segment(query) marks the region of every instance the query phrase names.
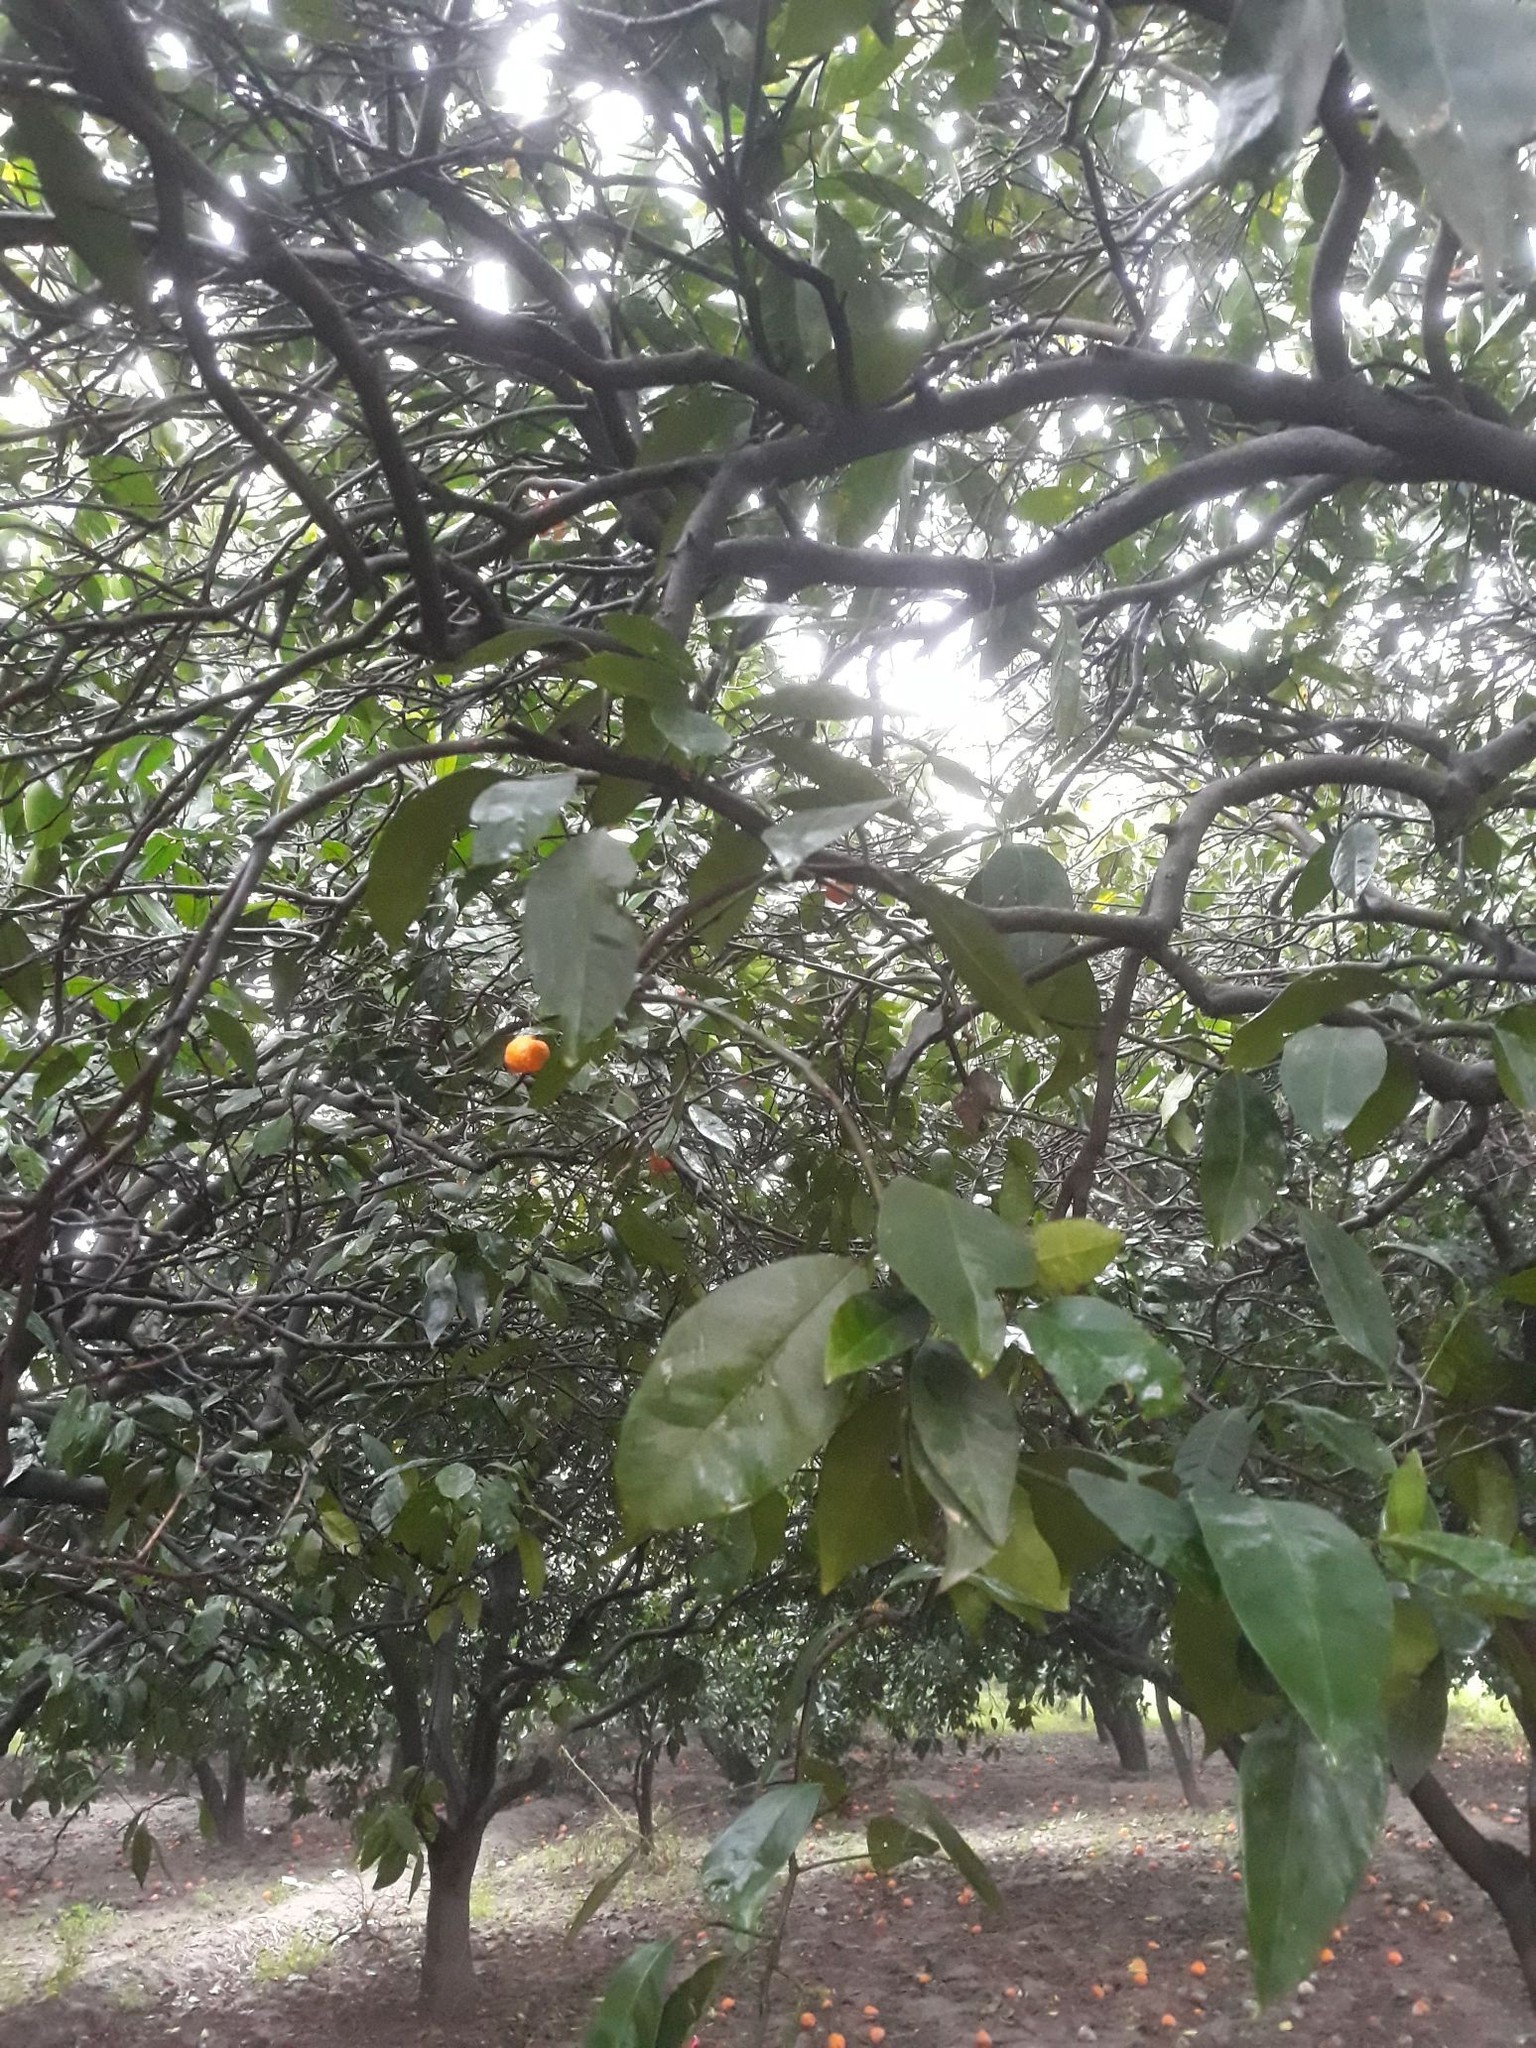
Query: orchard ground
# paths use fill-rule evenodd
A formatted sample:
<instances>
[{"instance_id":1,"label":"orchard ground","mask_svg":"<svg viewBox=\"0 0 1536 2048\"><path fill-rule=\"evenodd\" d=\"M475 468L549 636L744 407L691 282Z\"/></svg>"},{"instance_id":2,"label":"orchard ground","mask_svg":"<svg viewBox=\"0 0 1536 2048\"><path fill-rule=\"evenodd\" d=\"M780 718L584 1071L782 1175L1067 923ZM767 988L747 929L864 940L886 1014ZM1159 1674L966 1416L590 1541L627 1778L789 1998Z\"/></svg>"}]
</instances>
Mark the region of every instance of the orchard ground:
<instances>
[{"instance_id":1,"label":"orchard ground","mask_svg":"<svg viewBox=\"0 0 1536 2048\"><path fill-rule=\"evenodd\" d=\"M794 1904L766 2040L824 2048L836 2033L852 2048L972 2048L984 2032L998 2048L1155 2039L1229 2048L1286 2040L1297 2048L1515 2048L1536 2038L1515 1967L1491 1909L1453 1869L1397 1795L1370 1876L1310 1984L1292 2004L1254 2015L1244 1956L1231 1771L1218 1758L1203 1768L1207 1810L1189 1811L1158 1743L1151 1777L1131 1780L1076 1722L920 1763L898 1758L893 1778L933 1792L993 1867L1006 1911L990 1919L947 1864L914 1864L884 1881L857 1854L867 1813L884 1810L883 1769L854 1784L852 1811L821 1824ZM313 1815L291 1825L276 1802L253 1799L249 1847L238 1856L204 1846L189 1799L165 1798L150 1818L164 1855L142 1893L122 1865L118 1839L132 1806L116 1794L59 1835L45 1815L0 1825L0 2042L6 2048L284 2047L305 2040L333 2048L384 2048L450 2038L462 2048L562 2048L578 2038L605 1974L641 1940L675 1935L690 1954L708 1954L712 1939L694 1887L698 1856L735 1806L699 1752L662 1771L658 1854L572 1941L566 1929L588 1887L628 1846L619 1814L566 1793L527 1802L499 1821L488 1841L472 1909L484 1994L478 2017L448 2034L420 2024L412 2010L420 1900L370 1891L351 1867L346 1827ZM1493 1715L1460 1721L1441 1764L1449 1783L1489 1830L1523 1828L1524 1753ZM742 1970L700 2028L700 2048L753 2048L758 2036L754 1981Z\"/></svg>"}]
</instances>

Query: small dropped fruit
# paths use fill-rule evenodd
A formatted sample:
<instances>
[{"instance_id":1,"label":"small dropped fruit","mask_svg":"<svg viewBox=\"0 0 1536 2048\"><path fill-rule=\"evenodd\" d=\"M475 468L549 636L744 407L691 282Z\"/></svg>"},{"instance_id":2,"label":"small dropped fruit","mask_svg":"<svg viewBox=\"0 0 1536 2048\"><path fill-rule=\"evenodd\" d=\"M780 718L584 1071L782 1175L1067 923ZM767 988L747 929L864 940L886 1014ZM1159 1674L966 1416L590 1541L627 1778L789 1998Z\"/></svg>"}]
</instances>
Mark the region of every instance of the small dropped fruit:
<instances>
[{"instance_id":1,"label":"small dropped fruit","mask_svg":"<svg viewBox=\"0 0 1536 2048\"><path fill-rule=\"evenodd\" d=\"M508 1073L521 1076L530 1076L539 1073L547 1063L550 1056L550 1047L544 1039L529 1033L519 1033L508 1041L503 1052L503 1065Z\"/></svg>"},{"instance_id":2,"label":"small dropped fruit","mask_svg":"<svg viewBox=\"0 0 1536 2048\"><path fill-rule=\"evenodd\" d=\"M883 2026L873 2025L867 2029L866 2036L872 2048L879 2048L879 2044L886 2039L886 2031Z\"/></svg>"},{"instance_id":3,"label":"small dropped fruit","mask_svg":"<svg viewBox=\"0 0 1536 2048\"><path fill-rule=\"evenodd\" d=\"M1335 1959L1335 1951L1330 1947L1325 1947L1319 1951L1319 1962L1323 1964L1331 1964Z\"/></svg>"},{"instance_id":4,"label":"small dropped fruit","mask_svg":"<svg viewBox=\"0 0 1536 2048\"><path fill-rule=\"evenodd\" d=\"M719 2009L723 2012L728 2012L734 2009L736 2002L733 1996L726 1995L719 2000Z\"/></svg>"},{"instance_id":5,"label":"small dropped fruit","mask_svg":"<svg viewBox=\"0 0 1536 2048\"><path fill-rule=\"evenodd\" d=\"M919 1971L916 1975L916 1981L921 1986L925 1986L933 1982L931 1973L924 1971Z\"/></svg>"},{"instance_id":6,"label":"small dropped fruit","mask_svg":"<svg viewBox=\"0 0 1536 2048\"><path fill-rule=\"evenodd\" d=\"M862 2009L864 2017L873 2019L879 2017L879 2007L873 2004L866 2004Z\"/></svg>"},{"instance_id":7,"label":"small dropped fruit","mask_svg":"<svg viewBox=\"0 0 1536 2048\"><path fill-rule=\"evenodd\" d=\"M1394 1967L1400 1966L1404 1960L1400 1951L1394 1948L1387 1951L1385 1959L1388 1965Z\"/></svg>"},{"instance_id":8,"label":"small dropped fruit","mask_svg":"<svg viewBox=\"0 0 1536 2048\"><path fill-rule=\"evenodd\" d=\"M992 2038L987 2030L983 2028L978 2028L973 2036L974 2048L992 2048Z\"/></svg>"},{"instance_id":9,"label":"small dropped fruit","mask_svg":"<svg viewBox=\"0 0 1536 2048\"><path fill-rule=\"evenodd\" d=\"M1205 1976L1207 1972L1207 1966L1203 1960L1196 1959L1189 1966L1189 1974L1198 1978Z\"/></svg>"},{"instance_id":10,"label":"small dropped fruit","mask_svg":"<svg viewBox=\"0 0 1536 2048\"><path fill-rule=\"evenodd\" d=\"M1174 2015L1170 2013L1165 2013L1161 2016L1160 2025L1165 2029L1172 2029L1176 2027L1178 2023Z\"/></svg>"},{"instance_id":11,"label":"small dropped fruit","mask_svg":"<svg viewBox=\"0 0 1536 2048\"><path fill-rule=\"evenodd\" d=\"M1428 2016L1431 2009L1429 2001L1421 1997L1414 2002L1411 2008L1412 2016L1420 2018Z\"/></svg>"},{"instance_id":12,"label":"small dropped fruit","mask_svg":"<svg viewBox=\"0 0 1536 2048\"><path fill-rule=\"evenodd\" d=\"M673 1174L676 1170L670 1158L652 1149L647 1158L647 1171L655 1176Z\"/></svg>"},{"instance_id":13,"label":"small dropped fruit","mask_svg":"<svg viewBox=\"0 0 1536 2048\"><path fill-rule=\"evenodd\" d=\"M827 2038L826 2048L847 2048L845 2037L840 2032L832 2032Z\"/></svg>"},{"instance_id":14,"label":"small dropped fruit","mask_svg":"<svg viewBox=\"0 0 1536 2048\"><path fill-rule=\"evenodd\" d=\"M802 2030L814 2030L817 2023L814 2013L807 2011L801 2013L799 2023Z\"/></svg>"}]
</instances>

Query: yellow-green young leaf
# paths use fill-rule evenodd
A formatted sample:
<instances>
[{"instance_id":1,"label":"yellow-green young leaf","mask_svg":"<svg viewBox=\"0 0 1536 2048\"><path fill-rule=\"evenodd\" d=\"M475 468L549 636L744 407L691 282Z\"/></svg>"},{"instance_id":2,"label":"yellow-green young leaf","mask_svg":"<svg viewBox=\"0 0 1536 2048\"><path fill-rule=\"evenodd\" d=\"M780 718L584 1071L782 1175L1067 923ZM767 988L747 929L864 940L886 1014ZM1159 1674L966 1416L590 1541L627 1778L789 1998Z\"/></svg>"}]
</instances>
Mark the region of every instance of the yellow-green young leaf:
<instances>
[{"instance_id":1,"label":"yellow-green young leaf","mask_svg":"<svg viewBox=\"0 0 1536 2048\"><path fill-rule=\"evenodd\" d=\"M1116 1257L1123 1241L1121 1232L1086 1218L1059 1218L1037 1225L1028 1235L1036 1259L1035 1291L1044 1296L1073 1293L1089 1285Z\"/></svg>"},{"instance_id":2,"label":"yellow-green young leaf","mask_svg":"<svg viewBox=\"0 0 1536 2048\"><path fill-rule=\"evenodd\" d=\"M1007 1539L981 1566L976 1575L984 1589L1001 1604L1015 1611L1020 1607L1047 1612L1066 1612L1070 1603L1070 1590L1057 1559L1037 1526L1028 1492L1016 1485L1013 1495L1011 1519Z\"/></svg>"},{"instance_id":3,"label":"yellow-green young leaf","mask_svg":"<svg viewBox=\"0 0 1536 2048\"><path fill-rule=\"evenodd\" d=\"M1383 1516L1383 1529L1388 1536L1415 1535L1426 1526L1435 1526L1431 1509L1427 1477L1420 1452L1413 1450L1398 1466L1388 1487Z\"/></svg>"},{"instance_id":4,"label":"yellow-green young leaf","mask_svg":"<svg viewBox=\"0 0 1536 2048\"><path fill-rule=\"evenodd\" d=\"M1247 1739L1240 1771L1240 1800L1247 1927L1256 1991L1265 2005L1289 1994L1315 1966L1317 1954L1352 1897L1370 1857L1385 1811L1387 1772L1379 1742L1360 1739L1325 1747L1298 1716L1289 1716L1263 1724Z\"/></svg>"},{"instance_id":5,"label":"yellow-green young leaf","mask_svg":"<svg viewBox=\"0 0 1536 2048\"><path fill-rule=\"evenodd\" d=\"M899 1468L905 1417L905 1398L899 1389L879 1393L853 1412L833 1435L823 1454L812 1527L823 1594L830 1593L852 1570L887 1559L901 1545L915 1543L921 1532L911 1496Z\"/></svg>"},{"instance_id":6,"label":"yellow-green young leaf","mask_svg":"<svg viewBox=\"0 0 1536 2048\"><path fill-rule=\"evenodd\" d=\"M482 791L503 778L494 769L468 769L447 775L406 797L375 838L361 906L390 947L398 946L425 906L432 886L456 839L467 829L474 800Z\"/></svg>"},{"instance_id":7,"label":"yellow-green young leaf","mask_svg":"<svg viewBox=\"0 0 1536 2048\"><path fill-rule=\"evenodd\" d=\"M542 1548L535 1537L526 1529L519 1529L516 1536L516 1547L522 1567L524 1586L529 1599L536 1601L541 1597L547 1578L547 1566Z\"/></svg>"},{"instance_id":8,"label":"yellow-green young leaf","mask_svg":"<svg viewBox=\"0 0 1536 2048\"><path fill-rule=\"evenodd\" d=\"M828 1439L845 1409L845 1388L824 1382L827 1331L839 1305L864 1284L864 1268L856 1261L820 1255L791 1259L731 1281L688 1309L669 1329L630 1403L619 1434L615 1475L626 1519L634 1534L681 1527L732 1512L784 1484Z\"/></svg>"},{"instance_id":9,"label":"yellow-green young leaf","mask_svg":"<svg viewBox=\"0 0 1536 2048\"><path fill-rule=\"evenodd\" d=\"M1338 1519L1309 1504L1197 1490L1190 1497L1223 1590L1251 1645L1320 1742L1334 1750L1380 1742L1382 1690L1389 1664L1392 1629L1392 1596L1366 1544Z\"/></svg>"},{"instance_id":10,"label":"yellow-green young leaf","mask_svg":"<svg viewBox=\"0 0 1536 2048\"><path fill-rule=\"evenodd\" d=\"M1218 1078L1207 1099L1201 1139L1200 1194L1208 1232L1214 1246L1220 1250L1239 1241L1269 1212L1278 1196L1287 1165L1285 1138L1267 1090L1239 1073L1225 1073Z\"/></svg>"},{"instance_id":11,"label":"yellow-green young leaf","mask_svg":"<svg viewBox=\"0 0 1536 2048\"><path fill-rule=\"evenodd\" d=\"M636 1843L616 1865L600 1877L584 1897L566 1929L566 1941L572 1940L601 1909L640 1860L650 1853L648 1844L642 1841Z\"/></svg>"},{"instance_id":12,"label":"yellow-green young leaf","mask_svg":"<svg viewBox=\"0 0 1536 2048\"><path fill-rule=\"evenodd\" d=\"M1183 1398L1183 1373L1178 1359L1133 1316L1118 1305L1094 1296L1073 1296L1050 1302L1025 1313L1021 1319L1032 1350L1074 1414L1086 1415L1098 1407L1112 1387L1123 1386L1148 1413L1166 1413L1177 1407Z\"/></svg>"},{"instance_id":13,"label":"yellow-green young leaf","mask_svg":"<svg viewBox=\"0 0 1536 2048\"><path fill-rule=\"evenodd\" d=\"M123 190L106 178L97 159L51 95L20 96L10 107L12 123L8 144L9 154L31 158L44 196L73 252L114 299L142 311L149 303L148 280Z\"/></svg>"},{"instance_id":14,"label":"yellow-green young leaf","mask_svg":"<svg viewBox=\"0 0 1536 2048\"><path fill-rule=\"evenodd\" d=\"M1001 1352L1006 1328L997 1290L1027 1287L1034 1279L1035 1261L1029 1240L991 1212L926 1183L900 1176L887 1186L881 1200L878 1231L879 1253L903 1283L932 1313L940 1329L955 1340L973 1362L984 1367L994 1364Z\"/></svg>"}]
</instances>

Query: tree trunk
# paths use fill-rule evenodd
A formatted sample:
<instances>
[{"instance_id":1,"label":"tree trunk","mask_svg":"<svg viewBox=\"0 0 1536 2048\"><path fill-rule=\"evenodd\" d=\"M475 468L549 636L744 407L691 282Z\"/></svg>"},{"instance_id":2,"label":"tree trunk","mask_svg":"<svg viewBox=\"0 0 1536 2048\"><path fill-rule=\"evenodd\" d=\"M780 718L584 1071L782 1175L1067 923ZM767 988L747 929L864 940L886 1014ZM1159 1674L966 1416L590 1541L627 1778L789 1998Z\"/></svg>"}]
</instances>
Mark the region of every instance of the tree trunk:
<instances>
[{"instance_id":1,"label":"tree trunk","mask_svg":"<svg viewBox=\"0 0 1536 2048\"><path fill-rule=\"evenodd\" d=\"M1090 1704L1102 1734L1106 1733L1114 1746L1120 1766L1127 1774L1146 1775L1150 1769L1145 1732L1138 1701L1132 1697L1117 1697L1099 1693L1090 1693Z\"/></svg>"},{"instance_id":2,"label":"tree trunk","mask_svg":"<svg viewBox=\"0 0 1536 2048\"><path fill-rule=\"evenodd\" d=\"M483 1836L483 1826L466 1820L453 1827L443 1824L428 1849L429 1887L419 2002L424 2017L444 2022L467 2015L476 2004L477 1988L470 1943L470 1894Z\"/></svg>"},{"instance_id":3,"label":"tree trunk","mask_svg":"<svg viewBox=\"0 0 1536 2048\"><path fill-rule=\"evenodd\" d=\"M1187 1805L1194 1809L1201 1809L1205 1803L1194 1764L1174 1717L1166 1691L1160 1686L1155 1688L1156 1707L1159 1719Z\"/></svg>"},{"instance_id":4,"label":"tree trunk","mask_svg":"<svg viewBox=\"0 0 1536 2048\"><path fill-rule=\"evenodd\" d=\"M1463 1812L1433 1773L1428 1771L1407 1793L1411 1802L1457 1865L1487 1894L1499 1914L1517 1959L1531 2006L1536 2009L1536 1876L1530 1859L1511 1844L1486 1835Z\"/></svg>"},{"instance_id":5,"label":"tree trunk","mask_svg":"<svg viewBox=\"0 0 1536 2048\"><path fill-rule=\"evenodd\" d=\"M634 1800L640 1837L648 1846L654 1842L654 1774L660 1746L650 1741L642 1741L634 1774Z\"/></svg>"},{"instance_id":6,"label":"tree trunk","mask_svg":"<svg viewBox=\"0 0 1536 2048\"><path fill-rule=\"evenodd\" d=\"M193 1761L192 1769L208 1816L208 1831L219 1848L238 1849L244 1846L246 1780L242 1747L234 1743L227 1753L226 1781L222 1786L211 1761L203 1756Z\"/></svg>"}]
</instances>

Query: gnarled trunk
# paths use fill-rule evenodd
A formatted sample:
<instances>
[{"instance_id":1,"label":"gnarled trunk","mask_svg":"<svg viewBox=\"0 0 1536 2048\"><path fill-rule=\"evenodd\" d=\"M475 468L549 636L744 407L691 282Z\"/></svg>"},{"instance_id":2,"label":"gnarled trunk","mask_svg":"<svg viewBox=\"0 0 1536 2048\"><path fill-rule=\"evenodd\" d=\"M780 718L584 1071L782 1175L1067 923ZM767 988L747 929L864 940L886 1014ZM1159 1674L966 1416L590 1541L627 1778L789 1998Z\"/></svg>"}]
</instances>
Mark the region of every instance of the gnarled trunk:
<instances>
[{"instance_id":1,"label":"gnarled trunk","mask_svg":"<svg viewBox=\"0 0 1536 2048\"><path fill-rule=\"evenodd\" d=\"M1521 1970L1529 2002L1536 2008L1536 1873L1531 1856L1515 1848L1514 1844L1485 1835L1465 1814L1431 1771L1408 1790L1409 1799L1454 1861L1489 1896L1502 1921Z\"/></svg>"},{"instance_id":2,"label":"gnarled trunk","mask_svg":"<svg viewBox=\"0 0 1536 2048\"><path fill-rule=\"evenodd\" d=\"M470 1942L470 1895L483 1837L484 1825L468 1819L454 1826L443 1824L428 1849L429 1887L419 2000L422 2015L435 2020L450 2020L470 2012L476 2003L477 1988Z\"/></svg>"},{"instance_id":3,"label":"gnarled trunk","mask_svg":"<svg viewBox=\"0 0 1536 2048\"><path fill-rule=\"evenodd\" d=\"M1105 1734L1113 1744L1121 1768L1129 1774L1146 1775L1150 1769L1145 1730L1138 1702L1131 1697L1094 1690L1087 1695L1102 1740Z\"/></svg>"}]
</instances>

